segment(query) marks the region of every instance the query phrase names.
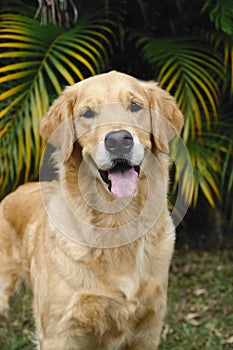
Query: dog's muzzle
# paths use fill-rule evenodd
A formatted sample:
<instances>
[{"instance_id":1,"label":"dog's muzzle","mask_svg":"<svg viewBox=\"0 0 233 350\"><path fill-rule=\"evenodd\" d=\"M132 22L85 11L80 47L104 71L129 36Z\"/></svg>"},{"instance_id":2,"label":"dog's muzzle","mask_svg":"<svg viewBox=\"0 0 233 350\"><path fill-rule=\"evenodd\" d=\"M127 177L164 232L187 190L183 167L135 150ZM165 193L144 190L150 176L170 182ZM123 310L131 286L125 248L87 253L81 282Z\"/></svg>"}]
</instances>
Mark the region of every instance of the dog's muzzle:
<instances>
[{"instance_id":1,"label":"dog's muzzle","mask_svg":"<svg viewBox=\"0 0 233 350\"><path fill-rule=\"evenodd\" d=\"M101 176L104 181L109 185L109 189L116 197L123 198L128 198L134 196L137 190L138 180L139 175L140 171L140 166L131 164L131 152L133 148L134 144L133 136L126 130L120 130L118 131L113 131L107 134L105 138L105 147L108 152L111 159L112 167L108 170L99 170Z\"/></svg>"}]
</instances>

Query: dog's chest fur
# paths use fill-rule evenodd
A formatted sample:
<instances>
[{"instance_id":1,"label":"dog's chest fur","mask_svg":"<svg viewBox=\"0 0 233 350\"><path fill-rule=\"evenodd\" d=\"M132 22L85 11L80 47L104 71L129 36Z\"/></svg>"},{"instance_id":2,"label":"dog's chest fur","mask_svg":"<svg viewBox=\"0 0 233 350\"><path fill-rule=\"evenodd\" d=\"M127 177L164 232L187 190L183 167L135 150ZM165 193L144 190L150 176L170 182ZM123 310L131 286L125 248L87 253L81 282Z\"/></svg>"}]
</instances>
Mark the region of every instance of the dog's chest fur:
<instances>
[{"instance_id":1,"label":"dog's chest fur","mask_svg":"<svg viewBox=\"0 0 233 350\"><path fill-rule=\"evenodd\" d=\"M58 275L53 277L58 297L51 309L51 314L58 316L53 320L60 327L67 330L71 335L72 339L88 336L85 341L86 348L94 349L98 349L96 342L101 342L104 349L105 338L111 337L114 344L114 338L117 343L121 342L125 343L135 330L139 323L146 322L149 315L162 307L164 302L163 291L161 286L151 272L153 265L146 251L144 239L127 246L115 249L98 249L86 248L86 250L76 248L75 259L71 265L69 261L69 272L66 268L66 253L71 250L74 254L74 248L71 243L61 238L58 249L64 252L63 259L61 259L61 253L56 255L56 249L53 249L54 253L50 257L57 268ZM63 315L59 315L58 305L61 303L61 297L66 304L66 311ZM51 284L51 275L49 279ZM59 259L55 258L59 255Z\"/></svg>"}]
</instances>

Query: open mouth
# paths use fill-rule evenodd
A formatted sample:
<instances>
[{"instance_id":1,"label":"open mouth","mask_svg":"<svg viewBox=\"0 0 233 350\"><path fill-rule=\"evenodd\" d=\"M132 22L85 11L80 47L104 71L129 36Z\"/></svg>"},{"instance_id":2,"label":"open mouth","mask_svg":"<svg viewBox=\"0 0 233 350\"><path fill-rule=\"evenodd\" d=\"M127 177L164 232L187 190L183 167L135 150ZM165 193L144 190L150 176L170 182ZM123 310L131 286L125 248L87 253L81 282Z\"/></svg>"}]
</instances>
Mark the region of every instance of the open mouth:
<instances>
[{"instance_id":1,"label":"open mouth","mask_svg":"<svg viewBox=\"0 0 233 350\"><path fill-rule=\"evenodd\" d=\"M116 159L112 168L108 170L103 170L99 169L99 172L103 181L109 185L109 191L117 197L122 198L128 198L134 196L137 190L138 183L138 179L140 172L140 166L130 166L127 160L123 159Z\"/></svg>"}]
</instances>

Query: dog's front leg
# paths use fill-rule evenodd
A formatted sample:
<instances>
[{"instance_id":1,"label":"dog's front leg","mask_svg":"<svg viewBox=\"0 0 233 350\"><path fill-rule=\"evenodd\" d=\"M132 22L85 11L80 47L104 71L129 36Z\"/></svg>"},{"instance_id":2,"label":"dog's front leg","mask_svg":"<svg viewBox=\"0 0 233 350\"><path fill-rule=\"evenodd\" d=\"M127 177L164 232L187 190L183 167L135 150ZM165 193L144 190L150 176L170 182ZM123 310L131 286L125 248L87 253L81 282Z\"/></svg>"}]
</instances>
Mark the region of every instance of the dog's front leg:
<instances>
[{"instance_id":1,"label":"dog's front leg","mask_svg":"<svg viewBox=\"0 0 233 350\"><path fill-rule=\"evenodd\" d=\"M157 350L160 342L160 336L163 324L163 322L165 311L165 307L163 311L160 309L159 313L150 312L145 317L140 323L136 329L132 339L131 340L130 344L125 350Z\"/></svg>"}]
</instances>

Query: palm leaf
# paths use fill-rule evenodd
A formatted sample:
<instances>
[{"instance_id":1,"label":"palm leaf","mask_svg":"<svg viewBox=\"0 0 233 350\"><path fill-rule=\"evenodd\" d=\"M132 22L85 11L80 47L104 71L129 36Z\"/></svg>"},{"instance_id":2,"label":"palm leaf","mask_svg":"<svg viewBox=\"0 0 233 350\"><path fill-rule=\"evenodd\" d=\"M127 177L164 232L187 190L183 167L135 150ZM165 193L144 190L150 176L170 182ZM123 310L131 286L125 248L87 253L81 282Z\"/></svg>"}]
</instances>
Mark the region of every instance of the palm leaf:
<instances>
[{"instance_id":1,"label":"palm leaf","mask_svg":"<svg viewBox=\"0 0 233 350\"><path fill-rule=\"evenodd\" d=\"M151 37L143 37L137 41L144 56L150 63L154 65L156 72L156 79L162 87L173 94L177 102L185 117L185 123L182 136L184 140L190 157L193 170L192 176L187 171L182 177L182 183L179 184L178 173L175 174L171 193L176 194L178 183L181 187L181 192L186 202L196 205L200 191L202 192L211 206L214 206L216 197L220 200L219 181L220 169L218 155L215 150L214 145L209 143L210 138L213 142L210 132L207 137L205 132L210 131L213 120L217 120L220 95L219 81L223 82L224 73L222 57L217 54L206 45L197 42L194 37L191 41L184 38L159 40ZM178 150L174 146L173 157L176 161L176 166L180 172L186 169L187 165ZM215 146L217 141L215 138Z\"/></svg>"},{"instance_id":2,"label":"palm leaf","mask_svg":"<svg viewBox=\"0 0 233 350\"><path fill-rule=\"evenodd\" d=\"M191 134L194 138L196 128L201 133L203 121L206 122L207 127L210 128L210 119L217 116L217 108L219 101L220 90L219 88L218 79L223 79L224 75L223 67L221 59L218 55L214 55L212 51L202 44L197 44L194 40L190 42L184 38L175 40L174 39L160 40L149 37L144 37L138 40L138 45L140 45L143 55L151 63L156 65L157 73L155 78L159 82L161 86L172 92L185 116L186 120L183 136L186 142Z\"/></svg>"},{"instance_id":3,"label":"palm leaf","mask_svg":"<svg viewBox=\"0 0 233 350\"><path fill-rule=\"evenodd\" d=\"M232 112L232 100L226 101L220 110L220 116L221 120L216 131L221 136L217 146L221 153L220 165L221 164L220 188L222 199L222 203L221 203L224 215L227 219L229 224L233 227L233 208L232 204L233 188L233 135Z\"/></svg>"},{"instance_id":4,"label":"palm leaf","mask_svg":"<svg viewBox=\"0 0 233 350\"><path fill-rule=\"evenodd\" d=\"M208 11L209 13L210 20L214 23L216 30L220 30L230 36L232 36L233 34L233 11L232 2L231 0L227 0L215 1L214 3L210 0L206 0L203 5L201 11L203 12Z\"/></svg>"},{"instance_id":5,"label":"palm leaf","mask_svg":"<svg viewBox=\"0 0 233 350\"><path fill-rule=\"evenodd\" d=\"M225 77L223 86L223 90L227 92L228 92L229 89L231 94L233 93L233 41L232 39L233 35L227 35L222 32L211 32L205 31L202 36L205 36L206 40L209 41L211 46L215 48L213 50L221 52L223 56L223 66L225 69ZM230 89L227 88L230 87Z\"/></svg>"},{"instance_id":6,"label":"palm leaf","mask_svg":"<svg viewBox=\"0 0 233 350\"><path fill-rule=\"evenodd\" d=\"M196 206L200 191L202 192L209 203L214 208L217 200L220 201L220 178L221 168L219 158L219 149L218 145L219 139L219 135L211 135L207 133L202 135L201 141L198 137L193 140L182 147L177 147L177 141L173 139L171 147L171 156L175 163L177 171L175 173L171 188L171 194L174 196L177 190L177 186L180 185L180 192L186 203ZM181 173L183 177L179 177Z\"/></svg>"},{"instance_id":7,"label":"palm leaf","mask_svg":"<svg viewBox=\"0 0 233 350\"><path fill-rule=\"evenodd\" d=\"M56 27L52 25L42 26L36 21L19 15L7 14L1 16L0 35L0 46L1 50L0 57L3 63L0 69L1 99L2 109L0 113L0 145L1 149L0 162L0 179L1 185L0 196L2 196L21 182L27 181L38 173L39 166L44 143L38 132L40 121L48 109L51 95L55 96L61 92L65 84L72 84L84 78L84 75L92 75L100 71L110 45L109 35L112 35L108 22L97 23L92 20L80 22L76 27L70 30Z\"/></svg>"}]
</instances>

